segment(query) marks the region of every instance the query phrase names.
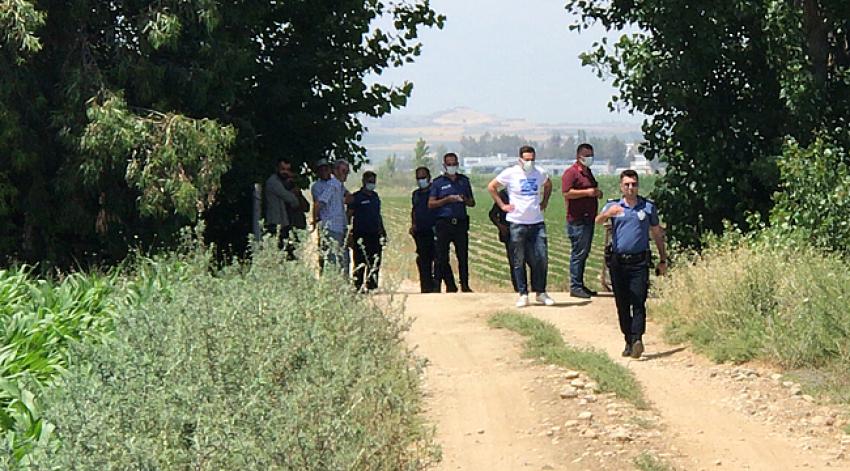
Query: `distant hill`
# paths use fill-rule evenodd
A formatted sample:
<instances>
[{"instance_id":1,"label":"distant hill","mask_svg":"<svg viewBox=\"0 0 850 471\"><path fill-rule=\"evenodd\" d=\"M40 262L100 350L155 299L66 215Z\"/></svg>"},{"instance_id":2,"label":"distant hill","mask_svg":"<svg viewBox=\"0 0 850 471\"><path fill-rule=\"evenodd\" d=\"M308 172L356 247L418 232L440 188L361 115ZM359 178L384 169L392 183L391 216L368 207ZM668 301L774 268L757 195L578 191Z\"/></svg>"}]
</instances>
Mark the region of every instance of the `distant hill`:
<instances>
[{"instance_id":1,"label":"distant hill","mask_svg":"<svg viewBox=\"0 0 850 471\"><path fill-rule=\"evenodd\" d=\"M365 123L369 130L364 136L363 143L367 148L372 159L379 160L392 153L405 154L411 152L417 139L424 138L432 148L441 144L450 150L459 147L459 141L464 136L478 137L488 132L493 135L518 135L536 141L544 141L554 134L571 135L582 129L589 135L608 136L615 135L625 140L639 140L641 136L640 125L636 123L620 122L592 123L558 123L554 124L538 123L519 118L505 118L485 113L467 107L459 107L427 115L391 115L378 119L368 119Z\"/></svg>"}]
</instances>

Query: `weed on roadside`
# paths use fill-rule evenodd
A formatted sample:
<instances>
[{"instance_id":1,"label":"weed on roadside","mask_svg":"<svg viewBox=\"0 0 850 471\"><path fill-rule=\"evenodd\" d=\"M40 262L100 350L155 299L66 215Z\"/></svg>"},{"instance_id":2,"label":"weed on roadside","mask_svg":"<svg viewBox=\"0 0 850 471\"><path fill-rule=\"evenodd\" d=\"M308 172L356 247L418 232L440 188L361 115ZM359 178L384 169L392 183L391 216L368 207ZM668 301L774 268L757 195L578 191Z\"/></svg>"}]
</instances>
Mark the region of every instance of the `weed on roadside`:
<instances>
[{"instance_id":1,"label":"weed on roadside","mask_svg":"<svg viewBox=\"0 0 850 471\"><path fill-rule=\"evenodd\" d=\"M553 324L525 315L514 312L500 312L491 317L488 322L491 327L508 329L527 337L524 355L531 358L541 358L544 362L584 371L598 384L602 392L613 392L623 399L642 409L649 407L638 383L631 372L626 368L615 363L604 352L588 349L577 349L566 344L557 328Z\"/></svg>"},{"instance_id":2,"label":"weed on roadside","mask_svg":"<svg viewBox=\"0 0 850 471\"><path fill-rule=\"evenodd\" d=\"M674 468L661 459L652 455L647 452L643 452L634 459L633 463L640 471L674 471Z\"/></svg>"}]
</instances>

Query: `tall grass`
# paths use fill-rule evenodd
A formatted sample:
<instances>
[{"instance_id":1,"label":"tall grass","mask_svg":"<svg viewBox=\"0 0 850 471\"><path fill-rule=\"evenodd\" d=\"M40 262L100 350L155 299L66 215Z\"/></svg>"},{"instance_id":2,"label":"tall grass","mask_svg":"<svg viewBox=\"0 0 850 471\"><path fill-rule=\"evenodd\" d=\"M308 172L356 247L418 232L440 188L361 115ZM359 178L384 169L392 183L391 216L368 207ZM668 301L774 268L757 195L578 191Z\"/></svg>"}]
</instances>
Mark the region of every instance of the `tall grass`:
<instances>
[{"instance_id":1,"label":"tall grass","mask_svg":"<svg viewBox=\"0 0 850 471\"><path fill-rule=\"evenodd\" d=\"M275 250L265 250L248 266L230 266L213 273L203 259L189 260L175 270L181 275L169 278L167 288L146 276L147 284L133 283L132 293L158 292L142 303L132 302L120 304L113 335L103 342L77 344L68 371L45 399L45 417L55 425L59 441L36 449L26 464L33 469L120 470L145 469L365 469L388 470L422 469L438 457L427 430L420 421L419 367L400 337L406 326L398 311L384 312L367 297L356 295L341 277L330 272L318 279L304 264L284 262Z\"/></svg>"},{"instance_id":2,"label":"tall grass","mask_svg":"<svg viewBox=\"0 0 850 471\"><path fill-rule=\"evenodd\" d=\"M691 263L679 268L658 286L660 298L653 313L665 323L667 336L674 341L688 341L717 361L742 361L758 358L769 360L785 368L800 369L832 369L846 372L850 367L850 312L847 308L850 289L850 272L846 269L847 261L839 256L824 253L792 240L779 241L769 231L757 236L745 237L732 235L713 243L710 249Z\"/></svg>"}]
</instances>

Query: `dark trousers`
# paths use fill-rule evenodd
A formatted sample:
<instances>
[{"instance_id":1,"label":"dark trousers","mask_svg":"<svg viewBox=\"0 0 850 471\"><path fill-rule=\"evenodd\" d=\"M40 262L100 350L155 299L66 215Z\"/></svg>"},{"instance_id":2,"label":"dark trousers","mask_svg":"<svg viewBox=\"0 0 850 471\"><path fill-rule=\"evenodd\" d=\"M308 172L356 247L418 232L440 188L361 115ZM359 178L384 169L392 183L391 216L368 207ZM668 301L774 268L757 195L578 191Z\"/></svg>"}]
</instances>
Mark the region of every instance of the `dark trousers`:
<instances>
[{"instance_id":1,"label":"dark trousers","mask_svg":"<svg viewBox=\"0 0 850 471\"><path fill-rule=\"evenodd\" d=\"M435 236L433 230L425 232L415 233L413 237L416 245L416 249L417 257L416 261L419 274L421 293L429 293L435 291L439 291L439 286L435 286L434 276L435 272Z\"/></svg>"},{"instance_id":2,"label":"dark trousers","mask_svg":"<svg viewBox=\"0 0 850 471\"><path fill-rule=\"evenodd\" d=\"M297 244L297 237L290 237L294 234L291 226L280 226L276 224L267 224L265 227L267 234L278 236L278 248L285 250L287 260L295 260L295 247Z\"/></svg>"},{"instance_id":3,"label":"dark trousers","mask_svg":"<svg viewBox=\"0 0 850 471\"><path fill-rule=\"evenodd\" d=\"M545 224L541 222L536 224L522 224L510 223L511 266L517 290L522 295L527 295L529 291L528 286L526 264L530 267L531 275L531 290L539 294L545 293L546 289L548 268L548 248Z\"/></svg>"},{"instance_id":4,"label":"dark trousers","mask_svg":"<svg viewBox=\"0 0 850 471\"><path fill-rule=\"evenodd\" d=\"M377 289L382 253L381 236L376 234L372 235L360 234L353 234L353 240L354 282L356 288L360 290L373 290Z\"/></svg>"},{"instance_id":5,"label":"dark trousers","mask_svg":"<svg viewBox=\"0 0 850 471\"><path fill-rule=\"evenodd\" d=\"M618 256L614 255L609 265L613 290L619 319L620 328L626 342L630 343L641 338L645 331L646 317L646 309L645 305L648 291L649 271L647 260L636 263L622 263L617 260Z\"/></svg>"},{"instance_id":6,"label":"dark trousers","mask_svg":"<svg viewBox=\"0 0 850 471\"><path fill-rule=\"evenodd\" d=\"M442 218L437 220L435 227L436 235L436 252L435 291L438 291L442 283L445 282L447 292L456 292L457 289L449 260L449 247L453 242L458 263L460 282L462 287L468 287L469 283L468 266L468 235L469 219Z\"/></svg>"},{"instance_id":7,"label":"dark trousers","mask_svg":"<svg viewBox=\"0 0 850 471\"><path fill-rule=\"evenodd\" d=\"M570 287L571 291L576 291L584 289L584 275L587 259L590 253L594 230L594 221L584 222L572 222L567 224L567 234L571 242L570 271Z\"/></svg>"}]
</instances>

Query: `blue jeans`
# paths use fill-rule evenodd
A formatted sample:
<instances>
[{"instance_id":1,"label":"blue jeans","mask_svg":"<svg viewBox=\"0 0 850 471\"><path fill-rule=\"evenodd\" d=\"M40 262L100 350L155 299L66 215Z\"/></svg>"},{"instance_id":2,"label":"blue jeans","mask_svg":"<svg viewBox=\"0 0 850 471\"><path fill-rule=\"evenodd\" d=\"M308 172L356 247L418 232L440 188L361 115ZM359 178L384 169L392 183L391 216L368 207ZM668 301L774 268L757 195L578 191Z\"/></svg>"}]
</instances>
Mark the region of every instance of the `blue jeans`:
<instances>
[{"instance_id":1,"label":"blue jeans","mask_svg":"<svg viewBox=\"0 0 850 471\"><path fill-rule=\"evenodd\" d=\"M531 287L537 294L546 292L548 264L548 246L545 225L543 222L535 224L522 224L510 223L510 240L512 273L516 282L517 290L521 296L529 293L527 284L526 263L528 263L531 273Z\"/></svg>"},{"instance_id":2,"label":"blue jeans","mask_svg":"<svg viewBox=\"0 0 850 471\"><path fill-rule=\"evenodd\" d=\"M320 238L320 267L323 271L327 264L333 264L347 277L349 274L350 259L348 250L345 246L347 231L343 232L339 232L333 231L323 228Z\"/></svg>"},{"instance_id":3,"label":"blue jeans","mask_svg":"<svg viewBox=\"0 0 850 471\"><path fill-rule=\"evenodd\" d=\"M589 255L594 229L594 223L592 222L579 222L567 223L566 231L571 243L570 270L570 287L571 291L580 290L584 288L584 273L587 259Z\"/></svg>"}]
</instances>

